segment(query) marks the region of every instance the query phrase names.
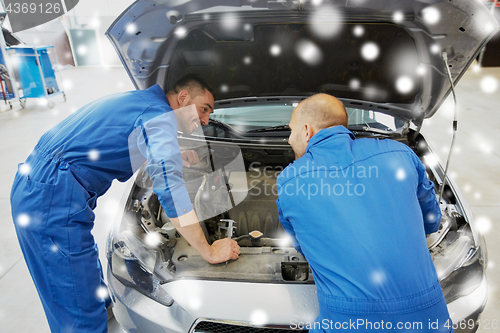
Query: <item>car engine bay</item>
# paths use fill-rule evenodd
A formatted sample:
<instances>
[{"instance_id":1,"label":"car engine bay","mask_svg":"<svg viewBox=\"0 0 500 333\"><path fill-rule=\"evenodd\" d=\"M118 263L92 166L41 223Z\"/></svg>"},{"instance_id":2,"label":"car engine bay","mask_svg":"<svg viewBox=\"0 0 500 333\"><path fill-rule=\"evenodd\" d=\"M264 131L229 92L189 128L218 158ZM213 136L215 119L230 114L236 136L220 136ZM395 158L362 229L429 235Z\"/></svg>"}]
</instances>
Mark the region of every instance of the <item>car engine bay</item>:
<instances>
[{"instance_id":1,"label":"car engine bay","mask_svg":"<svg viewBox=\"0 0 500 333\"><path fill-rule=\"evenodd\" d=\"M156 195L152 189L152 182L143 167L139 171L128 201L119 236L115 238L111 266L125 264L132 278L136 279L131 272L142 270L153 272L161 281L167 282L178 278L288 283L315 283L306 259L293 248L279 221L275 202L277 198L276 177L295 158L291 147L283 140L269 140L264 143L238 144L227 140L209 141L208 148L193 148L192 140L180 138L179 142L190 141L190 149L197 149L201 162L190 168L184 168L183 174L188 192L208 243L228 237L237 241L241 248L241 254L238 260L213 265L206 262L176 230L163 210ZM443 214L440 231L427 236L427 245L434 260L440 281L446 278L459 263L451 262L449 251L471 251L472 233L451 187L446 186L441 206ZM421 135L413 142L410 133L399 140L413 148L423 162L430 151ZM441 182L432 166L427 165L427 174L436 186ZM236 167L230 163L239 156L243 162ZM137 259L133 270L130 258ZM471 252L464 254L469 257L479 255ZM464 233L469 242L464 241Z\"/></svg>"},{"instance_id":2,"label":"car engine bay","mask_svg":"<svg viewBox=\"0 0 500 333\"><path fill-rule=\"evenodd\" d=\"M228 170L229 161L237 154L232 154L227 143L220 144L212 143L210 147L210 157L199 152L201 162L190 168L184 168L185 184L209 245L219 239L229 237L235 240L241 247L241 254L239 260L213 265L209 264L186 241L175 229L161 206L157 196L152 189L152 183L144 169L140 170L129 202L125 228L144 240L147 233L155 233L160 239L158 248L163 265L168 271L164 278L184 278L182 277L258 281L314 282L305 258L293 248L279 221L275 203L277 198L276 177L293 158L293 152L288 145L266 149L251 147L242 148L240 154L244 162L244 170ZM238 204L234 206L235 193L241 187L245 194ZM288 161L284 166L282 161Z\"/></svg>"}]
</instances>

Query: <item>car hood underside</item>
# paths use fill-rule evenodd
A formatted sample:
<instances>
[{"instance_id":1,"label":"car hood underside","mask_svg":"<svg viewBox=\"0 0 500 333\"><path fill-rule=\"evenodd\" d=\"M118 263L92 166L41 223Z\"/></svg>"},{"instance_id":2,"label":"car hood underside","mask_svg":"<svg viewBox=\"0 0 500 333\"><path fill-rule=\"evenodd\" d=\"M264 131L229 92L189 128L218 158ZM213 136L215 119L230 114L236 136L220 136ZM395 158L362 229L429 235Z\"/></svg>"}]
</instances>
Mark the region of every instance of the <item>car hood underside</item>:
<instances>
[{"instance_id":1,"label":"car hood underside","mask_svg":"<svg viewBox=\"0 0 500 333\"><path fill-rule=\"evenodd\" d=\"M187 73L195 73L204 77L215 87L218 106L224 107L222 101L242 98L292 96L307 96L319 92L329 93L340 98L371 102L389 107L387 113L418 124L425 118L433 115L450 92L450 85L442 52L447 54L449 69L456 84L481 49L498 29L498 25L485 6L478 1L462 0L445 1L433 0L380 0L306 1L218 0L139 0L132 5L111 25L106 34L115 47L135 86L141 90L157 83L167 91L179 77Z\"/></svg>"}]
</instances>

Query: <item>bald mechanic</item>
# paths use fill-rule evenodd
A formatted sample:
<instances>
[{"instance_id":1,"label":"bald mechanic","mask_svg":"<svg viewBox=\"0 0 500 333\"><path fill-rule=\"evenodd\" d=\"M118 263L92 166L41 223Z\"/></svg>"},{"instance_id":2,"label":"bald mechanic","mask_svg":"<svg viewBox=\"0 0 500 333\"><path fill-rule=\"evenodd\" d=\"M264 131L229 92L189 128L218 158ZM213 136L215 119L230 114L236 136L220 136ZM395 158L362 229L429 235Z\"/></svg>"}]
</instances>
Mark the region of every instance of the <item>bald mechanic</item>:
<instances>
[{"instance_id":1,"label":"bald mechanic","mask_svg":"<svg viewBox=\"0 0 500 333\"><path fill-rule=\"evenodd\" d=\"M181 153L177 140L177 129L189 134L201 124L207 124L214 105L214 99L211 87L199 76L189 75L180 79L167 94L157 84L148 89L117 94L102 98L85 106L44 134L29 157L16 175L11 194L12 215L20 244L28 267L42 302L52 332L107 332L107 316L105 300L100 298L97 292L104 284L96 246L91 232L93 225L96 199L105 193L113 180L127 181L133 174L130 151L139 151L143 161L147 161L146 170L153 182L153 189L165 211L177 229L190 244L211 264L238 258L240 251L236 241L225 239L214 242L211 246L207 243L188 196L182 177L183 164L189 166L198 162L198 157L194 151ZM142 133L129 143L132 132Z\"/></svg>"},{"instance_id":2,"label":"bald mechanic","mask_svg":"<svg viewBox=\"0 0 500 333\"><path fill-rule=\"evenodd\" d=\"M426 235L437 231L440 225L441 214L432 183L426 176L425 167L411 149L403 144L392 140L358 139L347 129L348 119L344 106L334 97L320 93L301 102L294 110L289 124L291 131L289 141L297 159L278 176L279 194L277 204L281 223L298 251L304 255L311 267L317 288L320 314L310 326L310 332L330 332L340 328L357 332L372 331L404 331L405 323L409 323L415 332L448 332L453 330L443 327L450 317L432 260L426 245ZM429 323L437 321L439 326L429 328ZM447 327L453 325L450 319Z\"/></svg>"}]
</instances>

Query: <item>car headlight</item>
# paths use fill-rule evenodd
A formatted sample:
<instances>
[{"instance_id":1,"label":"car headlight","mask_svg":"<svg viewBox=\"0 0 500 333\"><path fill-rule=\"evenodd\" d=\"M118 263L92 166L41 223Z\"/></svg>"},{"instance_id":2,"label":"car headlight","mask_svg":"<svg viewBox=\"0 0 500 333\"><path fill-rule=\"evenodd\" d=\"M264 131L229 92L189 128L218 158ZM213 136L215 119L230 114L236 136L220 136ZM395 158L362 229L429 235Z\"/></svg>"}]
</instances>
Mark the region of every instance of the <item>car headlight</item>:
<instances>
[{"instance_id":1,"label":"car headlight","mask_svg":"<svg viewBox=\"0 0 500 333\"><path fill-rule=\"evenodd\" d=\"M443 216L442 227L440 231L442 234L437 242L430 247L430 250L446 301L449 303L461 297L469 294L481 285L487 261L484 241L481 239L480 244L475 244L473 233L470 226L463 217L457 214L456 211L446 212Z\"/></svg>"},{"instance_id":2,"label":"car headlight","mask_svg":"<svg viewBox=\"0 0 500 333\"><path fill-rule=\"evenodd\" d=\"M166 306L171 306L174 302L172 298L162 287L163 281L171 277L169 270L165 265L158 250L150 247L145 240L140 238L131 231L127 230L120 233L118 237L111 236L108 242L108 250L107 254L109 266L113 276L126 286L133 288L148 297Z\"/></svg>"}]
</instances>

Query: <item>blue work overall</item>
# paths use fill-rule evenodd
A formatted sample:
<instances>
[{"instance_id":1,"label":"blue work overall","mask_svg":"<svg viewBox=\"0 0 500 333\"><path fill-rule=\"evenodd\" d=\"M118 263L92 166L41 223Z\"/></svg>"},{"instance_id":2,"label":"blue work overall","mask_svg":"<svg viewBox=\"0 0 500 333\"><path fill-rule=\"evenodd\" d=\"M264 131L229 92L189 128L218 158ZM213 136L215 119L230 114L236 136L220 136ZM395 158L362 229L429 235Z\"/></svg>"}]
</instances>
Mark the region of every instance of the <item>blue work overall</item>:
<instances>
[{"instance_id":1,"label":"blue work overall","mask_svg":"<svg viewBox=\"0 0 500 333\"><path fill-rule=\"evenodd\" d=\"M432 183L427 177L425 167L411 149L404 144L391 140L367 139L355 139L352 133L343 126L335 126L318 131L309 141L304 155L286 168L278 177L279 197L277 201L280 221L293 242L294 247L305 256L311 267L317 288L320 314L310 332L352 331L439 332L449 332L452 325L435 268L427 248L425 234L436 232L440 226L441 214ZM439 329L432 326L439 320Z\"/></svg>"},{"instance_id":2,"label":"blue work overall","mask_svg":"<svg viewBox=\"0 0 500 333\"><path fill-rule=\"evenodd\" d=\"M22 251L40 297L52 332L107 332L106 291L96 245L91 232L94 222L94 211L97 198L105 193L114 179L125 181L130 178L135 170L132 166L147 160L147 170L153 182L153 188L168 215L174 218L193 210L182 178L182 160L177 140L177 119L162 89L157 84L149 89L112 95L90 103L67 118L43 135L30 156L20 167L16 175L11 194L12 215Z\"/></svg>"}]
</instances>

